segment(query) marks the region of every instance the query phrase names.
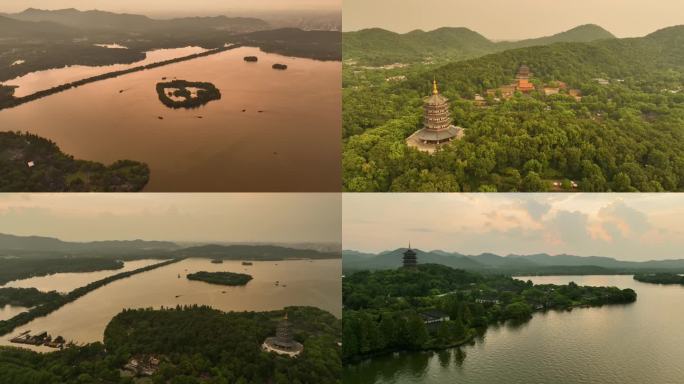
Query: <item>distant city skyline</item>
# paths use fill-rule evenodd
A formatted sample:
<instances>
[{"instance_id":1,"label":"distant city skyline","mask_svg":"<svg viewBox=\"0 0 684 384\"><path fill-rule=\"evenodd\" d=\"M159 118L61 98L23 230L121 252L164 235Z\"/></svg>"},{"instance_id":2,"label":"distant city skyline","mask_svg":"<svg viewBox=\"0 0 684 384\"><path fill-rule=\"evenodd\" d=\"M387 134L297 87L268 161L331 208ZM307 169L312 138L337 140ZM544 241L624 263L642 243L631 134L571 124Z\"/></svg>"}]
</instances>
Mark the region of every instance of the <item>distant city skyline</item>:
<instances>
[{"instance_id":1,"label":"distant city skyline","mask_svg":"<svg viewBox=\"0 0 684 384\"><path fill-rule=\"evenodd\" d=\"M342 6L342 0L252 0L248 1L232 0L196 0L192 1L176 0L118 0L114 1L108 0L3 0L0 6L0 12L13 13L22 11L28 8L33 8L53 10L59 9L74 8L81 10L91 10L95 9L119 13L131 13L144 14L149 16L194 15L211 15L246 12L340 11Z\"/></svg>"},{"instance_id":2,"label":"distant city skyline","mask_svg":"<svg viewBox=\"0 0 684 384\"><path fill-rule=\"evenodd\" d=\"M66 241L129 240L139 239L184 242L320 243L340 243L341 229L340 205L342 197L338 194L294 193L277 193L177 194L162 193L142 194L62 194L18 194L0 194L0 233L24 236L39 236L54 237Z\"/></svg>"},{"instance_id":3,"label":"distant city skyline","mask_svg":"<svg viewBox=\"0 0 684 384\"><path fill-rule=\"evenodd\" d=\"M440 250L473 255L490 252L504 256L510 254L569 254L581 256L604 256L629 261L642 261L656 259L684 259L684 195L674 194L460 194L427 194L404 193L400 194L345 194L343 198L343 249L375 253L407 246L410 241L412 246L425 251Z\"/></svg>"},{"instance_id":4,"label":"distant city skyline","mask_svg":"<svg viewBox=\"0 0 684 384\"><path fill-rule=\"evenodd\" d=\"M547 0L481 0L477 1L461 0L345 0L343 4L343 31L350 31L378 27L401 33L417 29L432 30L442 27L465 27L480 33L491 40L517 40L552 35L585 24L597 24L619 37L640 37L665 27L684 24L684 0L660 0L656 1L638 0L557 0L551 2Z\"/></svg>"}]
</instances>

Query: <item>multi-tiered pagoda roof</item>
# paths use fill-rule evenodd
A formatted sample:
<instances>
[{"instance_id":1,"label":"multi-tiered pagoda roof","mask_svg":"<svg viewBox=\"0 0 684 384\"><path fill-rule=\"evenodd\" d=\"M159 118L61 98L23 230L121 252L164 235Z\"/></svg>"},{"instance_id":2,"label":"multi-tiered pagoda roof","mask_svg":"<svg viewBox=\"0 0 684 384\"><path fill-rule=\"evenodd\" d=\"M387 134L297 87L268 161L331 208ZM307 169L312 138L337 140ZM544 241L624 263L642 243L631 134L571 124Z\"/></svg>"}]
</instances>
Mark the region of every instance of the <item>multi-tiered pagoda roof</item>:
<instances>
[{"instance_id":1,"label":"multi-tiered pagoda roof","mask_svg":"<svg viewBox=\"0 0 684 384\"><path fill-rule=\"evenodd\" d=\"M403 253L403 266L406 267L412 268L417 266L417 256L416 252L412 250L410 244L407 250Z\"/></svg>"},{"instance_id":2,"label":"multi-tiered pagoda roof","mask_svg":"<svg viewBox=\"0 0 684 384\"><path fill-rule=\"evenodd\" d=\"M300 354L304 348L302 344L294 340L291 329L291 325L288 319L287 312L283 319L278 324L276 328L276 336L267 338L262 345L262 349L267 352L274 352L278 354L294 357Z\"/></svg>"},{"instance_id":3,"label":"multi-tiered pagoda roof","mask_svg":"<svg viewBox=\"0 0 684 384\"><path fill-rule=\"evenodd\" d=\"M462 137L464 133L463 128L453 125L450 115L448 99L440 94L435 80L433 83L433 90L432 94L424 99L424 111L423 128L417 131L407 139L407 144L420 150L431 152L435 151L440 145Z\"/></svg>"}]
</instances>

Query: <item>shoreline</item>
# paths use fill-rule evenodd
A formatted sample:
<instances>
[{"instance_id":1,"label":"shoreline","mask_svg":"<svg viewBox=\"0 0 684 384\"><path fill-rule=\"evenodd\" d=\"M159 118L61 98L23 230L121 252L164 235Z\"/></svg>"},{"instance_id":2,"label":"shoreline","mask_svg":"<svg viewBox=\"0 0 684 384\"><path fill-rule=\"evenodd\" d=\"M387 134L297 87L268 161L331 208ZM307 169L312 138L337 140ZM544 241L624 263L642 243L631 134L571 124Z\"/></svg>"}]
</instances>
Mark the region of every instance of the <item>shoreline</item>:
<instances>
[{"instance_id":1,"label":"shoreline","mask_svg":"<svg viewBox=\"0 0 684 384\"><path fill-rule=\"evenodd\" d=\"M229 46L216 48L203 52L149 64L138 66L123 70L110 72L95 76L60 85L46 90L42 90L25 96L14 98L0 102L0 111L16 107L26 103L59 93L88 84L104 80L115 78L132 73L160 67L176 63L187 61L220 53L234 49L244 47L240 44L234 44Z\"/></svg>"},{"instance_id":2,"label":"shoreline","mask_svg":"<svg viewBox=\"0 0 684 384\"><path fill-rule=\"evenodd\" d=\"M475 332L461 340L442 346L434 346L411 350L404 349L390 350L378 352L357 357L348 361L344 361L343 365L347 366L350 365L354 365L362 363L366 360L389 355L396 353L410 353L417 352L440 351L459 347L470 343L477 337L477 332Z\"/></svg>"},{"instance_id":3,"label":"shoreline","mask_svg":"<svg viewBox=\"0 0 684 384\"><path fill-rule=\"evenodd\" d=\"M167 266L184 260L184 258L175 258L126 272L122 272L88 284L82 287L77 288L64 295L62 299L56 302L50 302L40 305L9 319L4 321L0 321L0 337L3 337L13 332L18 328L27 324L37 318L44 317L66 305L93 291L116 281L159 268Z\"/></svg>"},{"instance_id":4,"label":"shoreline","mask_svg":"<svg viewBox=\"0 0 684 384\"><path fill-rule=\"evenodd\" d=\"M409 353L416 352L441 351L463 346L470 343L478 336L478 332L476 331L463 339L443 346L428 346L413 350L403 349L382 351L370 354L363 355L342 363L346 366L349 365L355 365L360 364L367 360L396 353ZM580 304L575 304L563 309L550 309L546 308L539 310L534 310L529 318L525 319L524 322L532 320L535 314L548 312L549 311L569 312L576 308L599 308L608 305L624 305L633 304L634 302L629 303L615 303L598 305ZM482 334L485 334L486 332L493 323L487 325ZM521 321L519 320L512 320L510 319L500 324L504 324L509 321Z\"/></svg>"}]
</instances>

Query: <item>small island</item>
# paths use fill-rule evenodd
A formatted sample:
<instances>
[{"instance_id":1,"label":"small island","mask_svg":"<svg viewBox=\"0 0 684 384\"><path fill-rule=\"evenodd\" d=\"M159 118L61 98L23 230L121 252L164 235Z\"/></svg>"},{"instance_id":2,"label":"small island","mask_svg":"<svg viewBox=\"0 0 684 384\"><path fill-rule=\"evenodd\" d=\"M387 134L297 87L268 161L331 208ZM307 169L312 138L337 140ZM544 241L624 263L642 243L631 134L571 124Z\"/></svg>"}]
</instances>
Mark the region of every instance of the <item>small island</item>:
<instances>
[{"instance_id":1,"label":"small island","mask_svg":"<svg viewBox=\"0 0 684 384\"><path fill-rule=\"evenodd\" d=\"M289 67L287 65L283 64L282 64L277 63L272 65L272 68L278 70L285 70Z\"/></svg>"},{"instance_id":2,"label":"small island","mask_svg":"<svg viewBox=\"0 0 684 384\"><path fill-rule=\"evenodd\" d=\"M249 62L256 62L258 61L258 57L254 56L246 56L245 58L244 56L244 61Z\"/></svg>"},{"instance_id":3,"label":"small island","mask_svg":"<svg viewBox=\"0 0 684 384\"><path fill-rule=\"evenodd\" d=\"M188 109L197 108L212 101L221 99L221 93L212 83L204 82L191 82L184 80L174 80L169 82L161 82L156 85L156 90L161 102L168 107L175 109L184 108Z\"/></svg>"},{"instance_id":4,"label":"small island","mask_svg":"<svg viewBox=\"0 0 684 384\"><path fill-rule=\"evenodd\" d=\"M684 276L672 273L654 273L652 274L635 274L633 277L634 280L639 281L645 283L657 284L670 285L684 285Z\"/></svg>"},{"instance_id":5,"label":"small island","mask_svg":"<svg viewBox=\"0 0 684 384\"><path fill-rule=\"evenodd\" d=\"M202 271L190 274L185 277L189 280L201 281L212 284L232 286L241 286L245 285L252 280L252 276L246 274L227 272L211 272Z\"/></svg>"}]
</instances>

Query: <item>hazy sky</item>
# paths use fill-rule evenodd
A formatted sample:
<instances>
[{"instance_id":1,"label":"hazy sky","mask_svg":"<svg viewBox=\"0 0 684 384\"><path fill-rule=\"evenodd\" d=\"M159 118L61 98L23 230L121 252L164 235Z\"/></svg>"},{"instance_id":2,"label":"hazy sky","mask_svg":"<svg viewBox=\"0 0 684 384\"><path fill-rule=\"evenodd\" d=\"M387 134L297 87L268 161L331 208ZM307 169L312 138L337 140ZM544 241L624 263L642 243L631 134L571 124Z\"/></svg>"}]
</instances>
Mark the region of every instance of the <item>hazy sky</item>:
<instances>
[{"instance_id":1,"label":"hazy sky","mask_svg":"<svg viewBox=\"0 0 684 384\"><path fill-rule=\"evenodd\" d=\"M245 10L249 11L256 10L264 11L303 10L340 10L342 0L0 0L0 11L9 12L18 12L30 7L42 9L52 9L75 8L82 10L97 9L116 12L141 13L153 15L160 14L194 14L221 13Z\"/></svg>"},{"instance_id":2,"label":"hazy sky","mask_svg":"<svg viewBox=\"0 0 684 384\"><path fill-rule=\"evenodd\" d=\"M0 194L0 233L49 236L72 241L143 239L147 240L249 242L340 242L341 223L340 210L341 198L339 194L174 194L153 193L149 194Z\"/></svg>"},{"instance_id":3,"label":"hazy sky","mask_svg":"<svg viewBox=\"0 0 684 384\"><path fill-rule=\"evenodd\" d=\"M416 29L431 30L443 26L466 27L476 31L491 39L519 39L544 36L560 32L582 24L597 23L619 37L642 36L666 26L684 24L684 0L679 0L344 0L343 5L343 29L349 31L372 27L379 27L399 32L406 32Z\"/></svg>"},{"instance_id":4,"label":"hazy sky","mask_svg":"<svg viewBox=\"0 0 684 384\"><path fill-rule=\"evenodd\" d=\"M375 252L405 247L410 240L413 247L428 251L438 249L466 254L494 253L502 255L539 253L608 256L623 260L684 259L684 194L500 194L345 194L343 198L343 249Z\"/></svg>"}]
</instances>

